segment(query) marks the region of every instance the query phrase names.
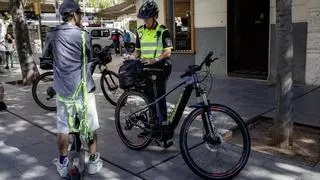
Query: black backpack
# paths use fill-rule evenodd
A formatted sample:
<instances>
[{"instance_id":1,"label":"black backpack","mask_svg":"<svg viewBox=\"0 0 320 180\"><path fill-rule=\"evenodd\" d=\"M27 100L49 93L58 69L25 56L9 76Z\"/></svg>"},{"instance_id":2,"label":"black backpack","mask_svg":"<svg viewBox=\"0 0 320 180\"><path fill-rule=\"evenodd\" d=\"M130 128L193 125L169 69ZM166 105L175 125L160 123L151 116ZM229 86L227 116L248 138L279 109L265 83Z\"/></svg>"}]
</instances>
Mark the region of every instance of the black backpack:
<instances>
[{"instance_id":1,"label":"black backpack","mask_svg":"<svg viewBox=\"0 0 320 180\"><path fill-rule=\"evenodd\" d=\"M121 89L128 89L132 87L136 86L143 81L143 64L138 60L125 60L121 66L120 67L118 73L119 80L119 84Z\"/></svg>"}]
</instances>

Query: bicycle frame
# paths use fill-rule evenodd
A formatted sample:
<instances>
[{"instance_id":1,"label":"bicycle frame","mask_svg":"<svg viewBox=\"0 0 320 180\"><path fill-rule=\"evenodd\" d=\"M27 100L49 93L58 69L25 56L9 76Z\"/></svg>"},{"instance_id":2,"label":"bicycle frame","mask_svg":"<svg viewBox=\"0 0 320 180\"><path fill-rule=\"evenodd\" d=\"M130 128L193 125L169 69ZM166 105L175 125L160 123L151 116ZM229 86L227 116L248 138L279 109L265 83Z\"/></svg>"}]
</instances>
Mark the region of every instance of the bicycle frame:
<instances>
[{"instance_id":1,"label":"bicycle frame","mask_svg":"<svg viewBox=\"0 0 320 180\"><path fill-rule=\"evenodd\" d=\"M155 101L149 104L145 107L136 111L130 115L133 115L139 112L144 110L153 105L158 104L160 100L166 97L179 88L185 85L184 89L171 112L170 112L168 117L167 120L169 126L174 130L177 126L178 125L183 114L183 112L190 98L191 94L194 88L196 91L196 96L198 99L198 103L200 105L195 106L190 106L193 107L198 108L207 106L209 108L209 103L207 99L206 95L199 85L199 81L196 73L191 76L186 77L186 79L168 92L160 97L156 98ZM200 104L201 101L205 102L203 103L205 104L201 105ZM159 118L159 112L157 109L157 115ZM200 96L202 96L202 100L200 100ZM160 125L159 122L158 125Z\"/></svg>"}]
</instances>

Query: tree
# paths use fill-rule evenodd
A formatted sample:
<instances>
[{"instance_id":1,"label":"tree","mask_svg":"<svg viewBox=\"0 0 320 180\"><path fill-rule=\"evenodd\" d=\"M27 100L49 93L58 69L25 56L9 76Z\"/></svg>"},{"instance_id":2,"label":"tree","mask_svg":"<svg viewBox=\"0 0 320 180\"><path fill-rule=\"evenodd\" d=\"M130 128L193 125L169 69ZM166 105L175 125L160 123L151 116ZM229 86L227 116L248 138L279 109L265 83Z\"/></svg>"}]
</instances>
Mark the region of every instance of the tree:
<instances>
[{"instance_id":1,"label":"tree","mask_svg":"<svg viewBox=\"0 0 320 180\"><path fill-rule=\"evenodd\" d=\"M107 8L111 6L112 6L113 2L112 0L89 0L89 4L91 7L98 8L102 9Z\"/></svg>"},{"instance_id":2,"label":"tree","mask_svg":"<svg viewBox=\"0 0 320 180\"><path fill-rule=\"evenodd\" d=\"M293 124L292 89L293 82L292 77L293 55L292 19L292 0L276 0L276 12L277 10L276 18L277 22L276 27L276 52L277 70L276 93L276 116L274 120L273 135L273 139L274 145L279 146L277 147L287 148L291 145L291 141L290 137L292 133L293 129Z\"/></svg>"},{"instance_id":3,"label":"tree","mask_svg":"<svg viewBox=\"0 0 320 180\"><path fill-rule=\"evenodd\" d=\"M39 73L38 69L34 60L31 46L29 37L29 33L25 16L24 15L24 9L25 1L23 0L10 0L11 12L13 20L13 29L14 29L16 45L20 64L21 66L22 77L23 83L24 85L28 85L32 84L34 80L38 77Z\"/></svg>"},{"instance_id":4,"label":"tree","mask_svg":"<svg viewBox=\"0 0 320 180\"><path fill-rule=\"evenodd\" d=\"M103 9L116 5L116 1L114 0L87 0L89 1L89 5L92 7L96 8ZM122 3L126 1L124 0L120 0L120 1L118 0L117 3Z\"/></svg>"}]
</instances>

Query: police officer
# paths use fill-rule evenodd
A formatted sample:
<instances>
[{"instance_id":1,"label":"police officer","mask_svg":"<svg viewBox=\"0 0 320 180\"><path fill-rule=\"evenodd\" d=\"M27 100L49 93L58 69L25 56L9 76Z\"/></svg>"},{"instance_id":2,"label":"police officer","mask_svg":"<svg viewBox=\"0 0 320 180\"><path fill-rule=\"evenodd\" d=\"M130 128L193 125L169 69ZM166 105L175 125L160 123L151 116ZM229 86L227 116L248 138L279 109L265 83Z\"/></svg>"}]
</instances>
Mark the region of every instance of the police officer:
<instances>
[{"instance_id":1,"label":"police officer","mask_svg":"<svg viewBox=\"0 0 320 180\"><path fill-rule=\"evenodd\" d=\"M135 54L136 58L140 59L148 68L155 68L164 70L164 73L158 73L156 82L157 88L157 92L158 98L166 93L166 83L171 72L171 60L169 59L171 55L171 51L173 47L169 32L167 28L163 25L159 24L156 20L158 18L159 10L157 4L152 0L147 0L140 8L137 17L144 20L144 25L140 26L137 30L136 50ZM164 97L159 103L160 109L161 121L164 125L167 118L167 113L166 100ZM146 93L150 98L154 100L154 93L152 81L148 83ZM139 136L148 135L144 132Z\"/></svg>"}]
</instances>

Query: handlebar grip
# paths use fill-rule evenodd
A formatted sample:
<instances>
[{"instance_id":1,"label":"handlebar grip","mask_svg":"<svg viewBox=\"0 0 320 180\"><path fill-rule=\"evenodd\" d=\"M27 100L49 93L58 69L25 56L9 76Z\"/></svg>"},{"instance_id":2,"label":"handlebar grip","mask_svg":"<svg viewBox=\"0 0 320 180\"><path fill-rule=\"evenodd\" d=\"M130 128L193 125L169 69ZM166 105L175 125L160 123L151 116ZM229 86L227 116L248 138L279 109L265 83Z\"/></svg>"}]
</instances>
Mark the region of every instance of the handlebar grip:
<instances>
[{"instance_id":1,"label":"handlebar grip","mask_svg":"<svg viewBox=\"0 0 320 180\"><path fill-rule=\"evenodd\" d=\"M218 60L218 58L215 58L210 61L211 62L215 62L213 61Z\"/></svg>"},{"instance_id":2,"label":"handlebar grip","mask_svg":"<svg viewBox=\"0 0 320 180\"><path fill-rule=\"evenodd\" d=\"M213 53L213 51L210 51L206 57L205 60L206 60L212 57Z\"/></svg>"}]
</instances>

